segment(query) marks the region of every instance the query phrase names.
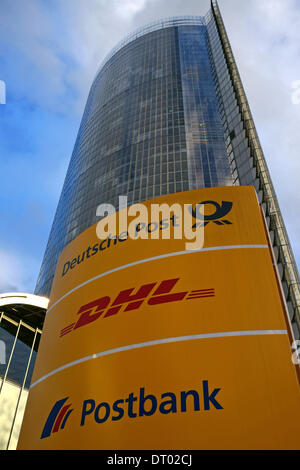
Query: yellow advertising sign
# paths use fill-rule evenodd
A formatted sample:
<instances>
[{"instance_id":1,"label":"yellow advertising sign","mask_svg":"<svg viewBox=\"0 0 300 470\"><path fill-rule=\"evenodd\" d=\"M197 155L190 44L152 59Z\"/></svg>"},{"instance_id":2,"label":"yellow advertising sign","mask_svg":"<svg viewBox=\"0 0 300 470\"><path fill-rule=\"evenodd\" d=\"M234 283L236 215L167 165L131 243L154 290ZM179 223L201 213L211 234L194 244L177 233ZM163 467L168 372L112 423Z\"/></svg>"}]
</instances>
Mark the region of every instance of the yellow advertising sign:
<instances>
[{"instance_id":1,"label":"yellow advertising sign","mask_svg":"<svg viewBox=\"0 0 300 470\"><path fill-rule=\"evenodd\" d=\"M188 205L192 207L193 225L200 224L204 227L204 247L189 251L185 249L186 239L132 239L124 232L116 238L102 241L97 238L96 226L90 227L66 247L59 258L19 442L20 449L299 449L297 426L300 415L299 386L295 367L291 360L290 343L283 308L261 215L254 189L250 187L224 187L203 189L168 195L145 202L146 208L155 203ZM176 220L170 213L168 219L162 219L158 225L144 226L161 232L168 224L175 230ZM201 203L207 206L202 217L195 204Z\"/></svg>"}]
</instances>

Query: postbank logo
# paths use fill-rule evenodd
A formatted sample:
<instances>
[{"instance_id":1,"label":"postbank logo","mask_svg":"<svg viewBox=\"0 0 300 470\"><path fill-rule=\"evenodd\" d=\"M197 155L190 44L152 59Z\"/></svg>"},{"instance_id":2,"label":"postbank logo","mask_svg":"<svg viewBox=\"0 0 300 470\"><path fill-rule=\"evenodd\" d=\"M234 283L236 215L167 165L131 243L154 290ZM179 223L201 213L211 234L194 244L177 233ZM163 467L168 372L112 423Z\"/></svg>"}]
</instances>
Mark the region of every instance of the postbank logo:
<instances>
[{"instance_id":1,"label":"postbank logo","mask_svg":"<svg viewBox=\"0 0 300 470\"><path fill-rule=\"evenodd\" d=\"M73 409L70 408L72 404L65 404L69 397L66 397L56 402L50 412L45 424L41 435L41 439L49 437L53 433L57 432L62 429L64 429L66 423Z\"/></svg>"},{"instance_id":2,"label":"postbank logo","mask_svg":"<svg viewBox=\"0 0 300 470\"><path fill-rule=\"evenodd\" d=\"M64 336L76 329L80 328L97 320L102 316L103 319L119 313L123 307L124 312L135 310L139 308L145 303L150 306L169 303L170 302L206 298L215 296L215 288L198 289L189 291L171 292L180 279L174 278L161 281L145 284L137 288L131 288L120 291L112 300L107 294L80 307L77 313L79 316L78 320L63 328L60 332L60 337Z\"/></svg>"},{"instance_id":3,"label":"postbank logo","mask_svg":"<svg viewBox=\"0 0 300 470\"><path fill-rule=\"evenodd\" d=\"M109 399L105 401L101 399L88 398L83 401L81 406L76 407L77 417L73 420L72 427L78 426L79 422L78 418L80 415L80 427L87 427L92 423L101 424L111 421L116 422L126 418L139 418L148 417L159 414L163 416L172 414L182 413L184 417L186 413L196 412L219 411L224 409L223 404L222 391L219 399L220 386L213 389L207 380L202 380L202 386L198 382L198 386L180 391L167 392L161 393L153 393L146 391L145 387L139 387L139 391L131 391L125 399L124 395L113 401ZM59 428L58 423L60 416L65 416L61 429L65 424L68 415L65 410L68 405L64 406L68 397L56 402L50 413L41 436L41 439L48 437Z\"/></svg>"}]
</instances>

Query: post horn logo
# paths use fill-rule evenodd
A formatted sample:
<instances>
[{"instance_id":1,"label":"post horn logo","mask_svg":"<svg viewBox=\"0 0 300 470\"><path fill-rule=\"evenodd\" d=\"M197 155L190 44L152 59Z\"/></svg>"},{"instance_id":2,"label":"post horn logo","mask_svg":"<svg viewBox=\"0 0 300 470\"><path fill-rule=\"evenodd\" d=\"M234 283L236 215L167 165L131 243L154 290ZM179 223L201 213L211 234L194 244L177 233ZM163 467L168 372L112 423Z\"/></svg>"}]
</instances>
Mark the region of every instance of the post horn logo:
<instances>
[{"instance_id":1,"label":"post horn logo","mask_svg":"<svg viewBox=\"0 0 300 470\"><path fill-rule=\"evenodd\" d=\"M188 208L190 212L194 218L203 222L196 222L191 228L195 228L198 226L202 227L206 226L209 222L213 222L218 225L228 225L233 223L226 219L222 218L227 215L230 211L234 203L227 201L222 201L221 205L214 201L209 200L203 201L195 206L193 205ZM202 213L201 210L202 206L206 205L210 204L215 207L215 211L211 214L207 215Z\"/></svg>"},{"instance_id":2,"label":"post horn logo","mask_svg":"<svg viewBox=\"0 0 300 470\"><path fill-rule=\"evenodd\" d=\"M64 405L69 397L60 400L56 402L51 411L48 417L43 430L41 437L41 439L48 437L53 433L54 433L65 427L66 422L70 415L73 410L74 409L70 409L71 404Z\"/></svg>"}]
</instances>

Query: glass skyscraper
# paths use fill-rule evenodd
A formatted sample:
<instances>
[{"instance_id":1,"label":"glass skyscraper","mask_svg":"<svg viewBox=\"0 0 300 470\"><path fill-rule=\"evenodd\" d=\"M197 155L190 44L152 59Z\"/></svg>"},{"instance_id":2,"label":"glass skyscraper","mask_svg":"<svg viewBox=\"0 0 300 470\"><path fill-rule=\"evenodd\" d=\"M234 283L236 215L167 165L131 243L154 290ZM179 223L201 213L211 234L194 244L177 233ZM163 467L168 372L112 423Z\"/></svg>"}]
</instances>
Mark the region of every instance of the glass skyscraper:
<instances>
[{"instance_id":1,"label":"glass skyscraper","mask_svg":"<svg viewBox=\"0 0 300 470\"><path fill-rule=\"evenodd\" d=\"M191 16L168 18L151 24L134 32L117 45L102 64L92 84L52 227L36 288L36 294L49 296L58 257L63 248L79 234L97 221L96 208L100 203L109 203L118 208L118 195L127 195L130 204L162 195L196 188L233 185L253 185L265 214L271 242L295 336L299 338L300 314L299 276L262 150L217 3L212 1L210 10L205 17Z\"/></svg>"}]
</instances>

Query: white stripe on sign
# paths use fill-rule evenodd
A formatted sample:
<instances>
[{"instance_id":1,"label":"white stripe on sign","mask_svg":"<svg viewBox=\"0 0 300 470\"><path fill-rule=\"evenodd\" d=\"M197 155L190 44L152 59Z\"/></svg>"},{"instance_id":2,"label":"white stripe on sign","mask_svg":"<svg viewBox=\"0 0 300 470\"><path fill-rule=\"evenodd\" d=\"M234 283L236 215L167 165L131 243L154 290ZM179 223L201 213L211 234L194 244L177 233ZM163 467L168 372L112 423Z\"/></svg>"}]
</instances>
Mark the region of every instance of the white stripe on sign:
<instances>
[{"instance_id":1,"label":"white stripe on sign","mask_svg":"<svg viewBox=\"0 0 300 470\"><path fill-rule=\"evenodd\" d=\"M70 290L55 302L48 308L47 313L55 306L65 298L77 290L89 283L113 273L133 266L165 258L193 253L199 252L198 253L210 251L221 250L239 249L268 248L268 245L233 245L229 246L224 246L203 248L198 250L186 250L178 252L174 252L160 255L150 258L143 259L114 268L98 275L84 282Z\"/></svg>"},{"instance_id":2,"label":"white stripe on sign","mask_svg":"<svg viewBox=\"0 0 300 470\"><path fill-rule=\"evenodd\" d=\"M221 332L191 335L187 336L175 337L161 339L155 340L134 344L118 347L93 354L76 360L62 366L43 376L31 384L30 389L50 377L61 371L90 360L113 354L130 350L142 348L162 344L203 339L218 338L223 337L246 336L271 335L287 335L287 330L252 330L248 331L241 331Z\"/></svg>"}]
</instances>

